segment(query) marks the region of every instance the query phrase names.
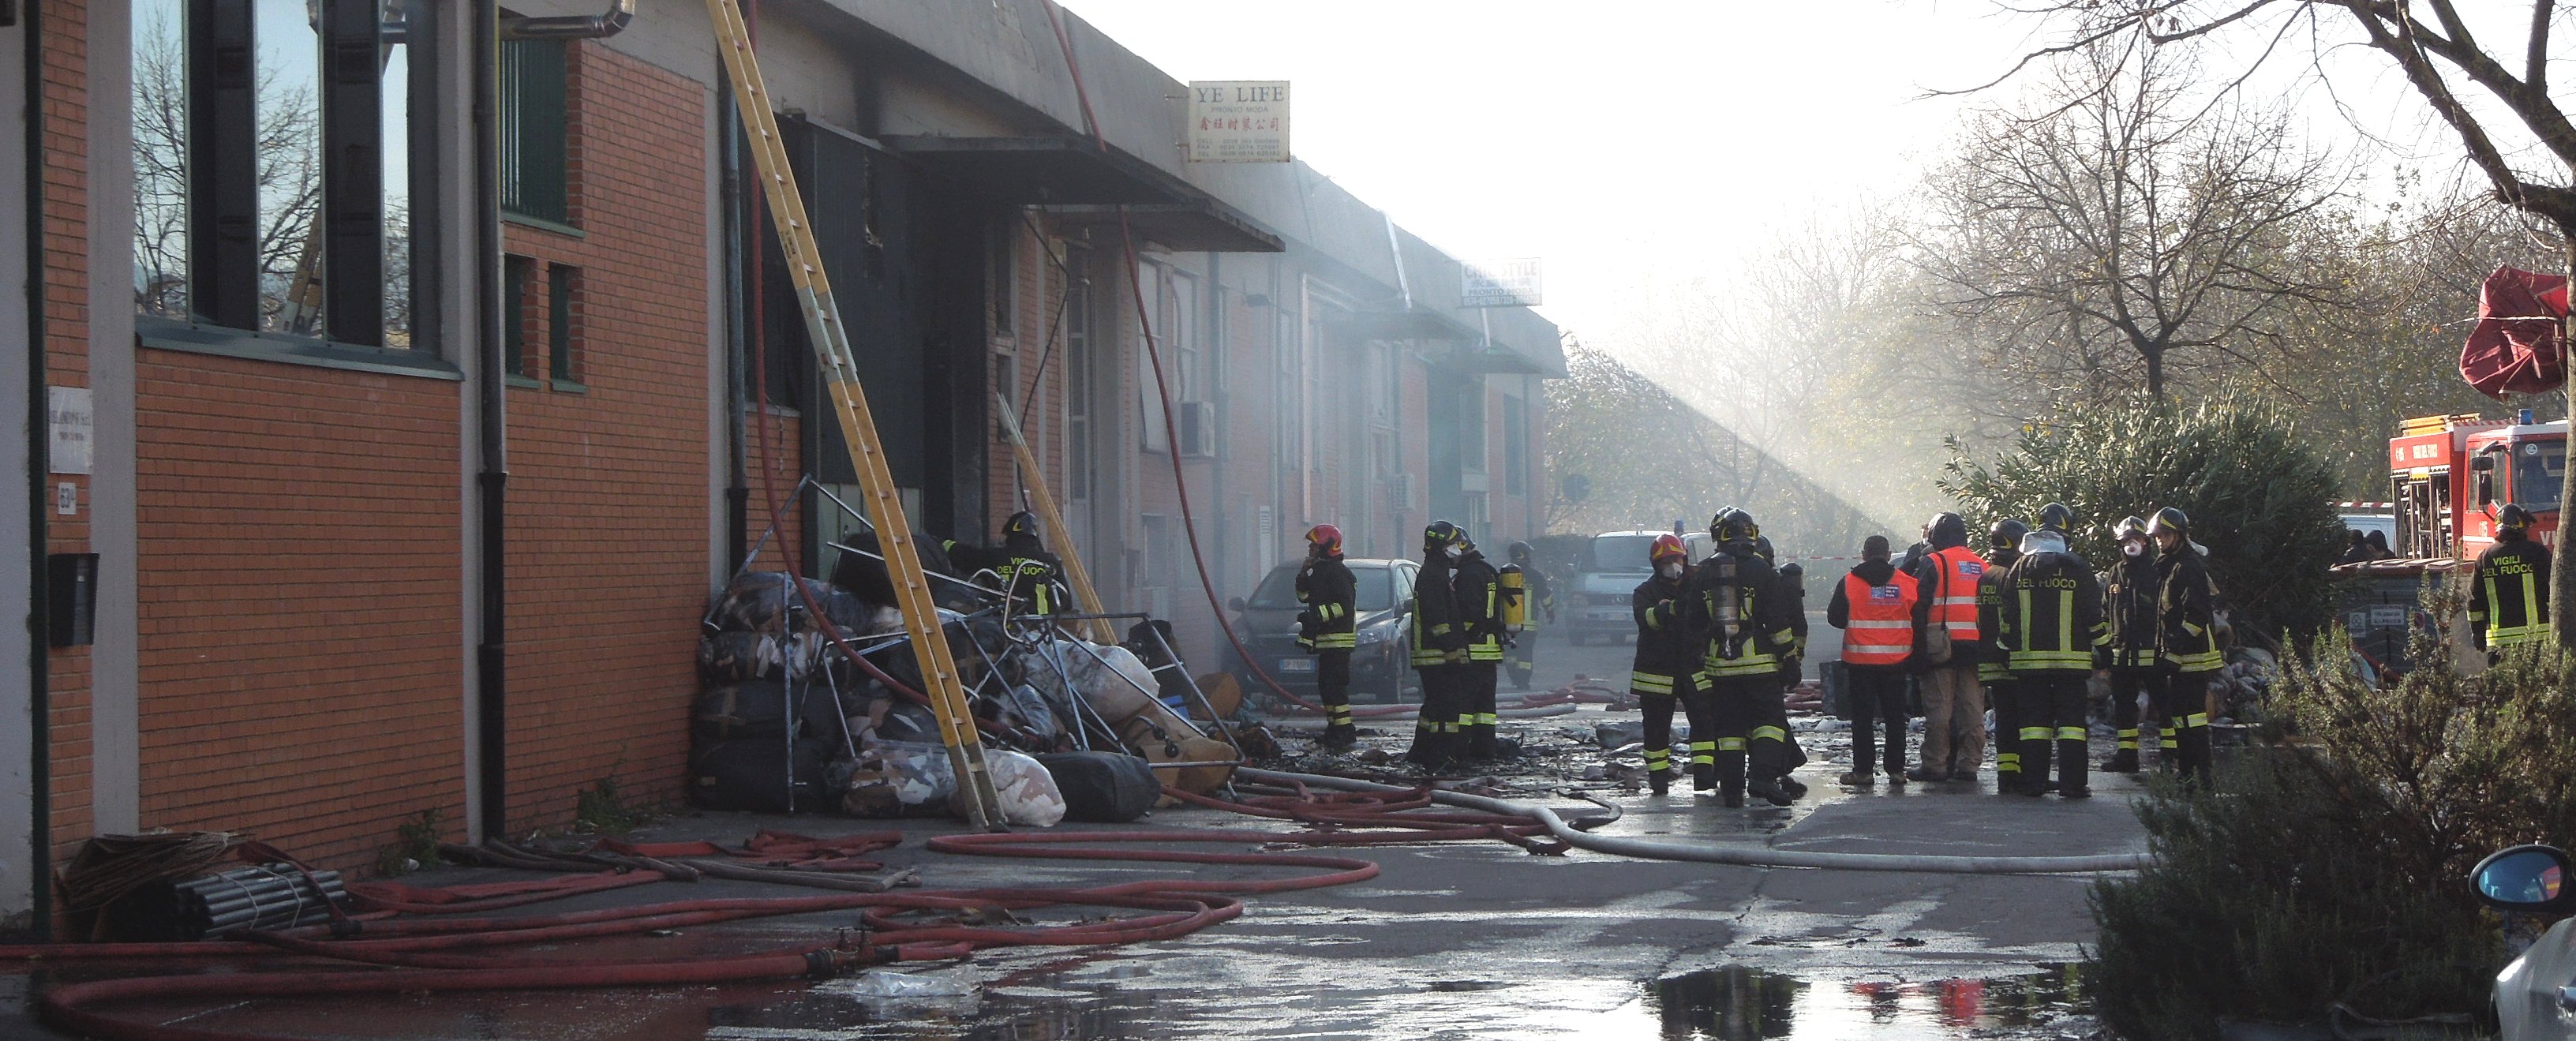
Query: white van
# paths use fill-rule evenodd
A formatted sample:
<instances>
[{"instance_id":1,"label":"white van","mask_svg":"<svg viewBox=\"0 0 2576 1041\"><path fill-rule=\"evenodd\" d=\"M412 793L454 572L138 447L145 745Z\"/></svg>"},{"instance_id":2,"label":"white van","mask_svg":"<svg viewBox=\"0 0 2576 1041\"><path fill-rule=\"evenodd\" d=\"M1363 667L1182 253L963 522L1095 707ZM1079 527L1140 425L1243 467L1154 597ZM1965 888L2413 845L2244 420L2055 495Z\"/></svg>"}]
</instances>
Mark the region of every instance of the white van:
<instances>
[{"instance_id":1,"label":"white van","mask_svg":"<svg viewBox=\"0 0 2576 1041\"><path fill-rule=\"evenodd\" d=\"M1565 627L1570 642L1578 646L1597 636L1615 639L1635 636L1635 624L1631 611L1631 594L1652 572L1648 556L1652 542L1666 531L1624 531L1597 534L1585 545L1569 592L1560 594L1560 604L1572 614ZM1713 552L1713 542L1706 532L1690 532L1682 535L1691 561L1698 562Z\"/></svg>"}]
</instances>

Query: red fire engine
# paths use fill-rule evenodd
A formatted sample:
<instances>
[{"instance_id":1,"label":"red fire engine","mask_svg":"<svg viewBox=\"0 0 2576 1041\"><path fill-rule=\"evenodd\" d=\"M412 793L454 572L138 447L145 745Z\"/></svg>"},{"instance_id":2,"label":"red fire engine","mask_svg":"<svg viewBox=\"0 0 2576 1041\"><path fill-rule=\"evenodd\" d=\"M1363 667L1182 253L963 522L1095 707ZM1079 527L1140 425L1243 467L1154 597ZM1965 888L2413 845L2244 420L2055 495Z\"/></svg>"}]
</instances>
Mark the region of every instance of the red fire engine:
<instances>
[{"instance_id":1,"label":"red fire engine","mask_svg":"<svg viewBox=\"0 0 2576 1041\"><path fill-rule=\"evenodd\" d=\"M2568 421L2535 423L2528 409L2512 420L2488 420L2472 414L2427 416L2406 420L2388 446L2397 537L2391 547L2400 559L2472 560L2495 542L2492 509L2516 502L2535 515L2534 538L2553 545L2566 469Z\"/></svg>"}]
</instances>

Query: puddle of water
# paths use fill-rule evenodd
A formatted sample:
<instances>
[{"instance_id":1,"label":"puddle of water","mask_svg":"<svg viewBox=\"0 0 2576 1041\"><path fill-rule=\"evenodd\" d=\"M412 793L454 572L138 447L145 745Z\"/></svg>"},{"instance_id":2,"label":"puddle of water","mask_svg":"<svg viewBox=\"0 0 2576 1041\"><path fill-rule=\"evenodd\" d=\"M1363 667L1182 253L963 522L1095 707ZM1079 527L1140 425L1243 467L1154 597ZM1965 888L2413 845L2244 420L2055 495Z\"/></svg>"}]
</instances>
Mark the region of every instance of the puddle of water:
<instances>
[{"instance_id":1,"label":"puddle of water","mask_svg":"<svg viewBox=\"0 0 2576 1041\"><path fill-rule=\"evenodd\" d=\"M1989 979L1811 981L1745 966L1731 966L1662 978L1644 984L1643 1014L1654 1021L1666 1041L1753 1041L1774 1038L1914 1037L2055 1037L2069 1029L2083 1035L2093 1027L2082 1018L2084 997L2078 973L2073 965L2051 965L2036 973Z\"/></svg>"}]
</instances>

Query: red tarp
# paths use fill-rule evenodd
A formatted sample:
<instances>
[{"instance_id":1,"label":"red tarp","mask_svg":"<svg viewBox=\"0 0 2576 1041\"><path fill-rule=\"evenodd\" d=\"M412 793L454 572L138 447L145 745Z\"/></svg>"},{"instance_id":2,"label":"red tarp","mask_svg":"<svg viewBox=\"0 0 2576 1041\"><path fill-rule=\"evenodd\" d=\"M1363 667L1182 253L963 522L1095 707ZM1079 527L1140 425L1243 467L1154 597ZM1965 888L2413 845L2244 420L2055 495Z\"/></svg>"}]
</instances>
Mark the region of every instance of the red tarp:
<instances>
[{"instance_id":1,"label":"red tarp","mask_svg":"<svg viewBox=\"0 0 2576 1041\"><path fill-rule=\"evenodd\" d=\"M2462 350L2459 367L2468 384L2501 401L2507 393L2541 393L2566 388L2565 356L2560 322L2569 314L2568 278L2500 267L2482 285L2478 319Z\"/></svg>"}]
</instances>

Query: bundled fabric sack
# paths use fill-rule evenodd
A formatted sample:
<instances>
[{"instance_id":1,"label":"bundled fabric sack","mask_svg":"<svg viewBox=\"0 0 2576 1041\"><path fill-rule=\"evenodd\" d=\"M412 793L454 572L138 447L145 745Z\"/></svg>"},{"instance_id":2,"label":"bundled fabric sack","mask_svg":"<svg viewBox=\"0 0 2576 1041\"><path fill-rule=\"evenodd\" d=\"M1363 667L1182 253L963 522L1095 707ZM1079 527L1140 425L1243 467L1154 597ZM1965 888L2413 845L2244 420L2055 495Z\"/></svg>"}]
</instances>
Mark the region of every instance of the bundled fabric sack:
<instances>
[{"instance_id":1,"label":"bundled fabric sack","mask_svg":"<svg viewBox=\"0 0 2576 1041\"><path fill-rule=\"evenodd\" d=\"M698 654L699 669L703 679L712 685L750 680L779 678L786 672L787 655L777 637L749 631L718 631L702 636Z\"/></svg>"},{"instance_id":2,"label":"bundled fabric sack","mask_svg":"<svg viewBox=\"0 0 2576 1041\"><path fill-rule=\"evenodd\" d=\"M1065 817L1079 822L1128 823L1146 815L1162 795L1162 786L1144 759L1118 752L1079 751L1043 754L1035 757L1053 777L1065 805Z\"/></svg>"},{"instance_id":3,"label":"bundled fabric sack","mask_svg":"<svg viewBox=\"0 0 2576 1041\"><path fill-rule=\"evenodd\" d=\"M800 581L827 618L846 636L863 632L876 612L858 596L813 579L796 580L785 572L745 572L731 580L710 614L709 623L721 631L766 633L776 635L814 630L806 597L798 592L794 583Z\"/></svg>"},{"instance_id":4,"label":"bundled fabric sack","mask_svg":"<svg viewBox=\"0 0 2576 1041\"><path fill-rule=\"evenodd\" d=\"M831 690L820 683L791 685L778 680L754 680L712 687L700 696L693 712L694 731L700 744L740 740L783 740L792 702L800 739L814 739L835 750L843 745L845 720Z\"/></svg>"},{"instance_id":5,"label":"bundled fabric sack","mask_svg":"<svg viewBox=\"0 0 2576 1041\"><path fill-rule=\"evenodd\" d=\"M1007 823L1023 826L1051 827L1061 822L1067 814L1067 804L1051 774L1039 761L1023 753L988 747L984 753L986 770L991 777ZM952 807L959 817L966 816L962 807Z\"/></svg>"},{"instance_id":6,"label":"bundled fabric sack","mask_svg":"<svg viewBox=\"0 0 2576 1041\"><path fill-rule=\"evenodd\" d=\"M956 780L944 747L934 743L879 741L861 750L841 801L844 812L865 817L944 815L956 790Z\"/></svg>"}]
</instances>

